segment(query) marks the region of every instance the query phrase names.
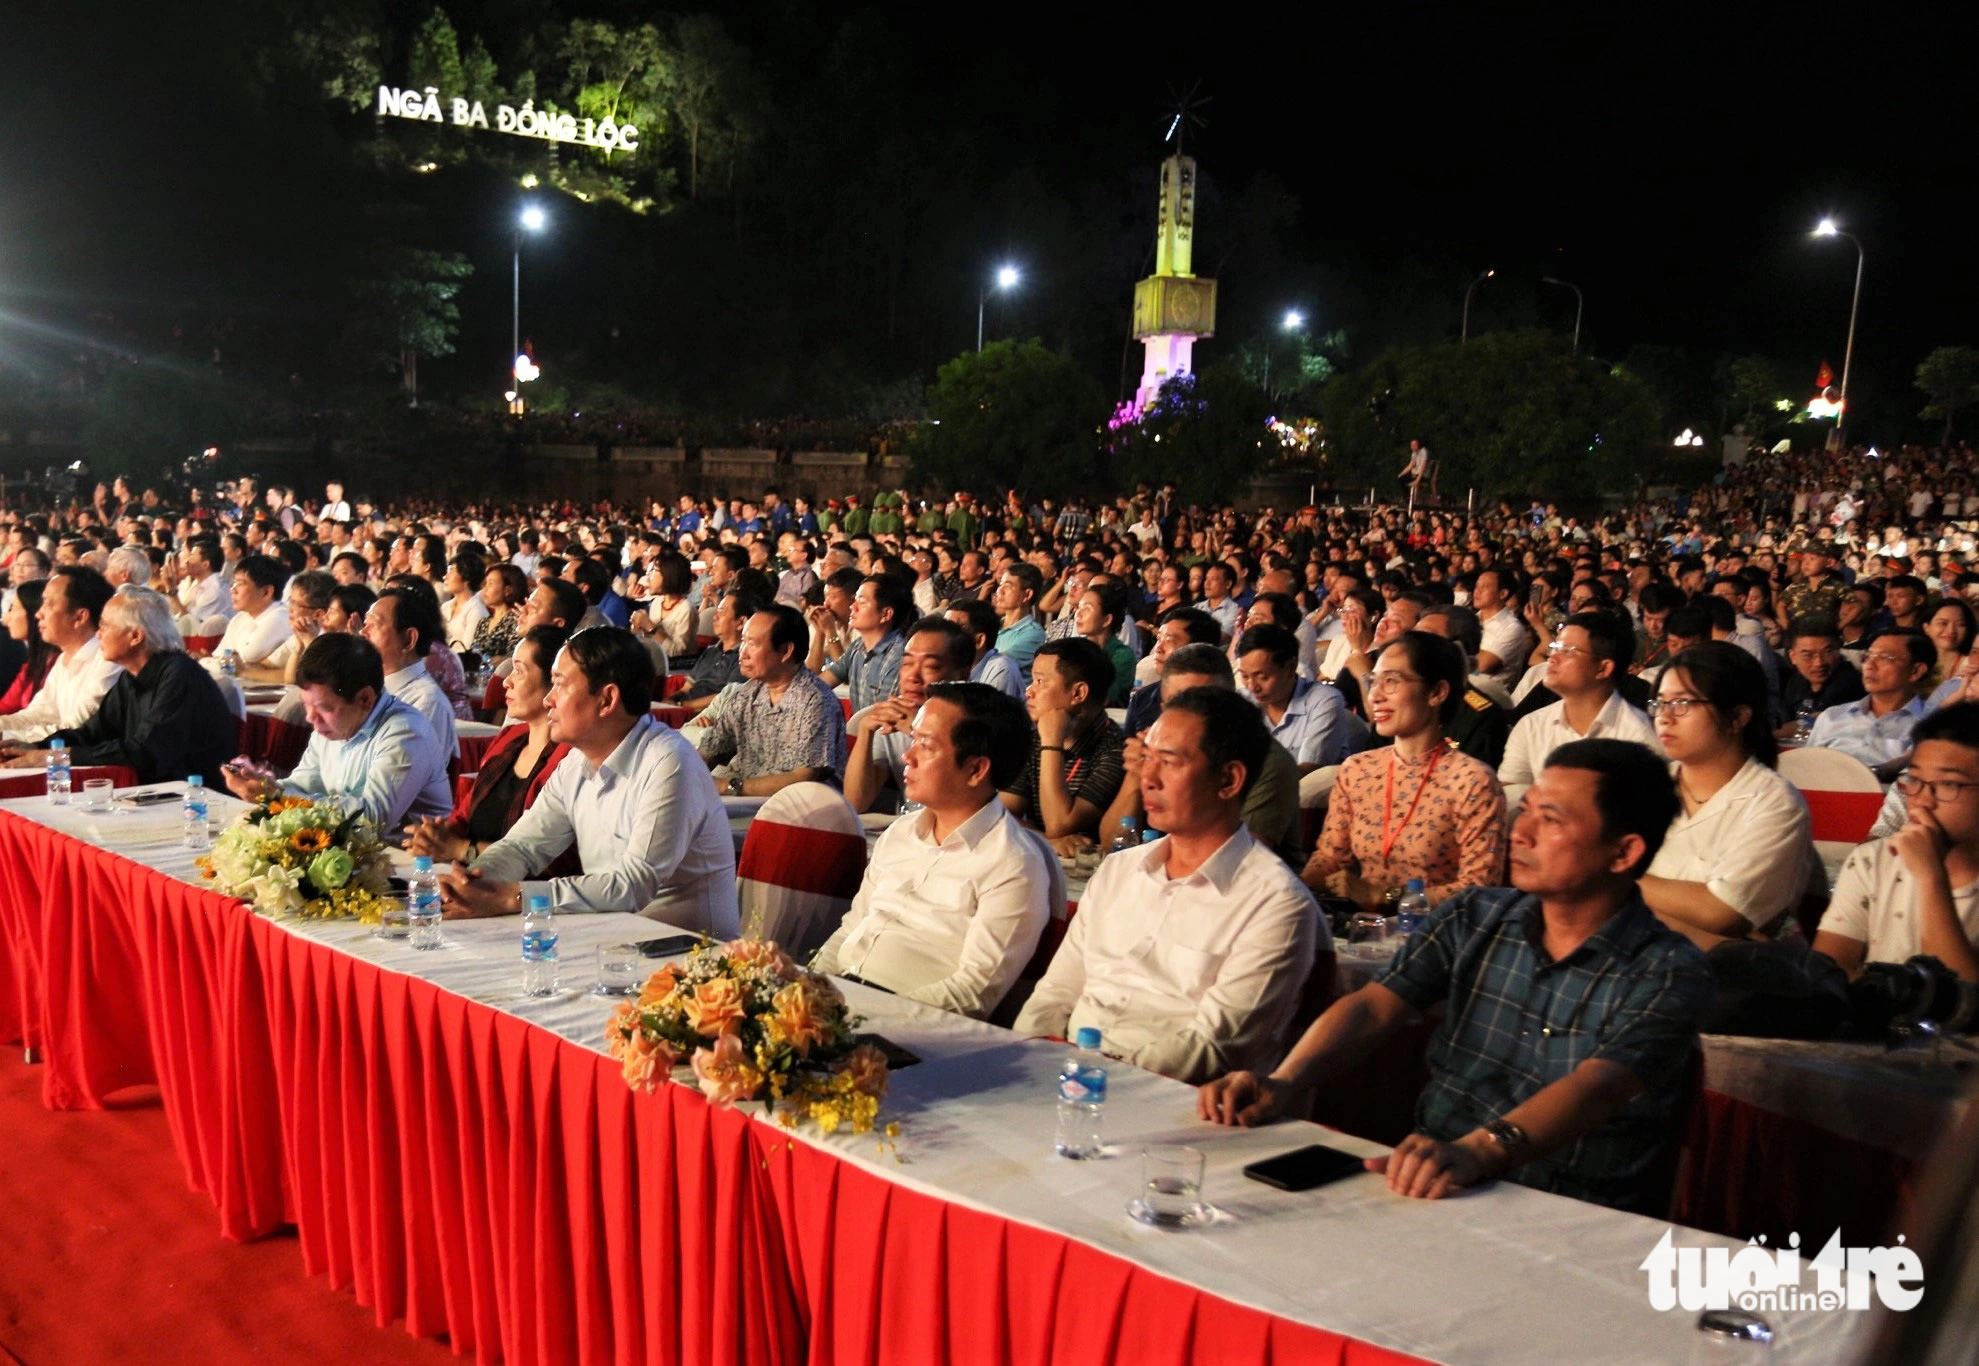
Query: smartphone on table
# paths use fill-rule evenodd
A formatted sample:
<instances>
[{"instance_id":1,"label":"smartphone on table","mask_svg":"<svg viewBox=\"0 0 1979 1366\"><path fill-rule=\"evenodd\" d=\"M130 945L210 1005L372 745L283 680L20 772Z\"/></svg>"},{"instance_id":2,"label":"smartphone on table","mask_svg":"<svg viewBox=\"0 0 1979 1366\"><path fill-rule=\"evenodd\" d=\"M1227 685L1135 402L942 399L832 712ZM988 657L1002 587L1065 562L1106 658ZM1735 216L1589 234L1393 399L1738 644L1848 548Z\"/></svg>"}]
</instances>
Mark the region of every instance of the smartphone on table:
<instances>
[{"instance_id":1,"label":"smartphone on table","mask_svg":"<svg viewBox=\"0 0 1979 1366\"><path fill-rule=\"evenodd\" d=\"M1366 1171L1363 1158L1323 1145L1312 1145L1251 1163L1242 1170L1245 1177L1287 1191L1305 1191Z\"/></svg>"}]
</instances>

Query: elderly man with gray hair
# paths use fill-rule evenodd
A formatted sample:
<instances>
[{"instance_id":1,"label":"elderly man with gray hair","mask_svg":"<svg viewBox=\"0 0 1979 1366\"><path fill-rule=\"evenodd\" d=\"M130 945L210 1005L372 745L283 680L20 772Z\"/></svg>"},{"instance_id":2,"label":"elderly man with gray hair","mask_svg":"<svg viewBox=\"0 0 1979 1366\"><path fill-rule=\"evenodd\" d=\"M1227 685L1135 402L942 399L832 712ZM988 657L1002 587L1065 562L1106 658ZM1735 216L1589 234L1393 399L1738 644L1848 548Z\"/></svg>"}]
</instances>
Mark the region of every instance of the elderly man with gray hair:
<instances>
[{"instance_id":1,"label":"elderly man with gray hair","mask_svg":"<svg viewBox=\"0 0 1979 1366\"><path fill-rule=\"evenodd\" d=\"M143 548L133 545L123 545L109 552L103 570L113 588L121 588L127 584L139 587L148 587L153 573L153 567L149 556Z\"/></svg>"},{"instance_id":2,"label":"elderly man with gray hair","mask_svg":"<svg viewBox=\"0 0 1979 1366\"><path fill-rule=\"evenodd\" d=\"M98 632L104 659L123 668L96 713L80 726L55 733L66 742L75 765L120 765L134 769L140 783L179 780L198 773L209 787L222 789L220 767L238 746L237 724L216 682L186 654L167 599L151 589L126 585L114 594L102 611ZM45 762L44 752L36 749L11 760L11 767L37 767Z\"/></svg>"}]
</instances>

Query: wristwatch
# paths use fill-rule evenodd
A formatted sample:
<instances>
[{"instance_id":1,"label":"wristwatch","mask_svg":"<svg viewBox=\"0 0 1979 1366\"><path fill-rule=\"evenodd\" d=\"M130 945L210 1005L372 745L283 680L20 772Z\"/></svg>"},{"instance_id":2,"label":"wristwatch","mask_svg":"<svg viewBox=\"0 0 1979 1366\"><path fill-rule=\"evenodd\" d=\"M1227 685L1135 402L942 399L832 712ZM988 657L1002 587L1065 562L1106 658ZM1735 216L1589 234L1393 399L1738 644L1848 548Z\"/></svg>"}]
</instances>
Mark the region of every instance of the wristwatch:
<instances>
[{"instance_id":1,"label":"wristwatch","mask_svg":"<svg viewBox=\"0 0 1979 1366\"><path fill-rule=\"evenodd\" d=\"M1509 1156L1515 1156L1529 1145L1530 1139L1522 1127L1504 1118L1498 1118L1484 1125L1484 1131Z\"/></svg>"},{"instance_id":2,"label":"wristwatch","mask_svg":"<svg viewBox=\"0 0 1979 1366\"><path fill-rule=\"evenodd\" d=\"M729 795L738 797L744 795L743 791L744 779L740 776L732 776L729 780L727 787Z\"/></svg>"}]
</instances>

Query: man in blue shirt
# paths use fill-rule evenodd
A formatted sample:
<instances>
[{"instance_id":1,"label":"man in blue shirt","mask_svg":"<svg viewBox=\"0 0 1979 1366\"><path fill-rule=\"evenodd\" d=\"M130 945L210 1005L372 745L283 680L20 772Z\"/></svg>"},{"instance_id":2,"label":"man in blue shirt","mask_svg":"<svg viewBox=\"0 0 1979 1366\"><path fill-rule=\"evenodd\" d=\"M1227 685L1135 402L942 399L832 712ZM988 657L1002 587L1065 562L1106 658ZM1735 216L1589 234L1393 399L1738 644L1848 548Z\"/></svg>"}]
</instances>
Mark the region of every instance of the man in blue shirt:
<instances>
[{"instance_id":1,"label":"man in blue shirt","mask_svg":"<svg viewBox=\"0 0 1979 1366\"><path fill-rule=\"evenodd\" d=\"M831 689L848 684L854 714L895 695L906 631L915 617L911 590L904 580L892 575L874 575L867 577L855 592L848 625L856 637L839 658L821 670L820 676Z\"/></svg>"},{"instance_id":2,"label":"man in blue shirt","mask_svg":"<svg viewBox=\"0 0 1979 1366\"><path fill-rule=\"evenodd\" d=\"M1036 619L1035 605L1043 587L1042 576L1034 565L1013 560L998 579L991 604L1003 621L993 647L1016 667L1028 688L1031 677L1032 662L1045 639L1044 629Z\"/></svg>"},{"instance_id":3,"label":"man in blue shirt","mask_svg":"<svg viewBox=\"0 0 1979 1366\"><path fill-rule=\"evenodd\" d=\"M1851 755L1872 769L1880 781L1891 782L1908 760L1911 730L1928 710L1917 694L1936 659L1935 646L1919 631L1892 630L1877 634L1871 641L1860 669L1865 696L1861 700L1827 708L1817 716L1808 744L1814 747L1832 748Z\"/></svg>"},{"instance_id":4,"label":"man in blue shirt","mask_svg":"<svg viewBox=\"0 0 1979 1366\"><path fill-rule=\"evenodd\" d=\"M1428 1051L1430 1082L1417 1103L1416 1129L1388 1155L1367 1161L1402 1196L1437 1198L1496 1177L1580 1199L1647 1212L1668 1196L1648 1187L1657 1155L1666 1142L1704 1012L1714 993L1704 955L1650 913L1636 886L1681 808L1665 763L1645 745L1599 738L1556 748L1512 826L1510 888L1473 888L1444 903L1379 978L1329 1007L1270 1076L1238 1071L1204 1086L1198 1099L1201 1116L1225 1124L1258 1125L1285 1111L1291 1098L1338 1075L1438 1001L1448 1008Z\"/></svg>"},{"instance_id":5,"label":"man in blue shirt","mask_svg":"<svg viewBox=\"0 0 1979 1366\"><path fill-rule=\"evenodd\" d=\"M224 772L229 789L244 800L260 801L283 793L337 801L369 817L381 832L399 829L408 819L449 815L455 805L447 772L448 762L425 719L409 705L385 692L382 661L374 645L360 636L334 632L319 636L297 662L297 681L312 734L302 758L287 780L277 783L265 774L227 767Z\"/></svg>"}]
</instances>

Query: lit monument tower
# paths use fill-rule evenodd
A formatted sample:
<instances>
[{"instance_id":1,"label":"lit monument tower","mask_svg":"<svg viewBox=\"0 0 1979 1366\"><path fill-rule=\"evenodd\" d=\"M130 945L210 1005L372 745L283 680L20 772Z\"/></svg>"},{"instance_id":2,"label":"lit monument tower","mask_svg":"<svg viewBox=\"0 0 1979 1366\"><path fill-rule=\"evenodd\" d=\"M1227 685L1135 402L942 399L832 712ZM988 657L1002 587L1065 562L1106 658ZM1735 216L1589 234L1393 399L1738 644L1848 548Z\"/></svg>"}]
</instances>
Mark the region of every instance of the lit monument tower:
<instances>
[{"instance_id":1,"label":"lit monument tower","mask_svg":"<svg viewBox=\"0 0 1979 1366\"><path fill-rule=\"evenodd\" d=\"M1164 381L1191 371L1194 340L1214 335L1216 281L1196 278L1192 270L1193 234L1196 200L1196 162L1179 151L1163 161L1158 208L1158 233L1154 274L1136 284L1133 309L1133 336L1144 343L1144 371L1135 402L1137 412L1152 403Z\"/></svg>"}]
</instances>

